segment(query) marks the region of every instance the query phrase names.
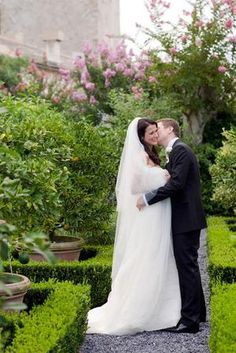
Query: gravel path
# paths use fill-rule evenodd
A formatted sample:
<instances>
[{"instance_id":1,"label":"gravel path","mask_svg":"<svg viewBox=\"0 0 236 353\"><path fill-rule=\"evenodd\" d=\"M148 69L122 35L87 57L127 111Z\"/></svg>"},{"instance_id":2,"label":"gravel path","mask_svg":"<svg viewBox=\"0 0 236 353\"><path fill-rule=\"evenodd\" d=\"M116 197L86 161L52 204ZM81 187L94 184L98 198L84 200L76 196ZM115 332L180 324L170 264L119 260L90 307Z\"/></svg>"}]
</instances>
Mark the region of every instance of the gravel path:
<instances>
[{"instance_id":1,"label":"gravel path","mask_svg":"<svg viewBox=\"0 0 236 353\"><path fill-rule=\"evenodd\" d=\"M79 353L158 353L209 353L208 342L210 332L209 323L209 289L208 285L207 262L206 233L202 231L201 240L201 247L199 253L199 261L201 272L203 285L208 311L208 319L206 323L202 323L200 330L197 334L177 334L157 331L140 333L132 336L121 336L95 335L87 335L84 343Z\"/></svg>"}]
</instances>

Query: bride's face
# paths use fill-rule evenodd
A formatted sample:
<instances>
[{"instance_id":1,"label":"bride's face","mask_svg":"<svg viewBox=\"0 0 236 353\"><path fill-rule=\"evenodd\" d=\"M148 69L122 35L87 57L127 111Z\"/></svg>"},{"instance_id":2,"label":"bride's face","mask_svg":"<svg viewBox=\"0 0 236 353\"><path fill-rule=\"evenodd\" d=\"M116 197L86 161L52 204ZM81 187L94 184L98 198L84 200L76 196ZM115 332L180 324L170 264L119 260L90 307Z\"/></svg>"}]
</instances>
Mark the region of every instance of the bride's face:
<instances>
[{"instance_id":1,"label":"bride's face","mask_svg":"<svg viewBox=\"0 0 236 353\"><path fill-rule=\"evenodd\" d=\"M157 145L158 139L157 127L154 123L153 125L148 125L145 131L144 137L144 141L150 146Z\"/></svg>"}]
</instances>

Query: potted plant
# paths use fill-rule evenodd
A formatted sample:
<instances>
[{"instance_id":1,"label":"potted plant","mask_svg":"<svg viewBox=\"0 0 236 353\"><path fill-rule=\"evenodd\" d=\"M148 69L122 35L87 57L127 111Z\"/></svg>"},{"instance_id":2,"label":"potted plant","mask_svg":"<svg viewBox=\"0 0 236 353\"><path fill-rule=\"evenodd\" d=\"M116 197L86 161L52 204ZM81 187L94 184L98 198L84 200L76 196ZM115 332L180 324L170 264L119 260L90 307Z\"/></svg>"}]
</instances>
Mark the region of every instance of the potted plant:
<instances>
[{"instance_id":1,"label":"potted plant","mask_svg":"<svg viewBox=\"0 0 236 353\"><path fill-rule=\"evenodd\" d=\"M23 301L24 296L30 286L30 280L25 276L12 272L11 263L11 257L13 252L16 247L20 247L21 251L19 255L19 261L22 263L26 263L30 260L26 251L30 251L30 249L36 250L45 256L50 262L54 262L54 256L50 253L47 238L45 234L33 232L24 234L23 236L19 236L17 229L14 225L9 224L4 220L0 220L0 303L4 310L19 310L25 308ZM7 260L10 260L10 272L4 272L3 261Z\"/></svg>"},{"instance_id":2,"label":"potted plant","mask_svg":"<svg viewBox=\"0 0 236 353\"><path fill-rule=\"evenodd\" d=\"M84 243L83 239L78 237L68 236L64 234L64 230L68 230L69 226L65 224L64 219L65 218L61 218L59 222L55 224L51 231L50 230L49 235L50 243L49 248L56 258L60 260L64 260L69 261L78 260ZM44 261L44 255L36 250L32 250L30 257L31 259L37 261Z\"/></svg>"}]
</instances>

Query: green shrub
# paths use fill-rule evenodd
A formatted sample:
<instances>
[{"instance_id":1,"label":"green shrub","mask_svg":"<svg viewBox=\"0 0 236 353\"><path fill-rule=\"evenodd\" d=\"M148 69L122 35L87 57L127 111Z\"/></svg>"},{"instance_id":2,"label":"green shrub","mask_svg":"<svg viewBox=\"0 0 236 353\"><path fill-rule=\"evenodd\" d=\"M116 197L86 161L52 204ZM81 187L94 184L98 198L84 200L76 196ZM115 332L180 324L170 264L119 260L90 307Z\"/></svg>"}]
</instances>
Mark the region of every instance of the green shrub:
<instances>
[{"instance_id":1,"label":"green shrub","mask_svg":"<svg viewBox=\"0 0 236 353\"><path fill-rule=\"evenodd\" d=\"M236 215L236 207L235 209L236 201L236 187L235 189L236 181L236 127L232 127L231 130L223 132L223 136L227 139L223 143L223 145L217 153L215 164L210 168L214 189L213 200L219 203L225 209L230 211Z\"/></svg>"},{"instance_id":2,"label":"green shrub","mask_svg":"<svg viewBox=\"0 0 236 353\"><path fill-rule=\"evenodd\" d=\"M208 268L211 282L212 285L215 282L224 282L231 283L236 280L236 250L231 239L233 234L229 229L226 219L221 217L208 217L208 240L209 262Z\"/></svg>"},{"instance_id":3,"label":"green shrub","mask_svg":"<svg viewBox=\"0 0 236 353\"><path fill-rule=\"evenodd\" d=\"M212 353L236 353L236 308L235 304L236 292L236 284L232 284L230 285L218 285L213 287L211 299L211 327L210 348Z\"/></svg>"},{"instance_id":4,"label":"green shrub","mask_svg":"<svg viewBox=\"0 0 236 353\"><path fill-rule=\"evenodd\" d=\"M35 306L28 313L14 314L13 321L16 327L12 344L7 347L5 353L47 353L51 352L76 353L84 338L87 326L87 313L89 309L89 287L78 285L74 285L70 282L56 283L51 281L46 283L34 284L28 294L34 301ZM44 298L42 305L38 300ZM16 321L16 315L19 317ZM11 321L11 315L9 320Z\"/></svg>"},{"instance_id":5,"label":"green shrub","mask_svg":"<svg viewBox=\"0 0 236 353\"><path fill-rule=\"evenodd\" d=\"M65 164L70 158L72 154L72 148L75 141L71 128L65 119L58 113L56 113L41 101L21 100L10 97L6 97L2 102L2 105L7 111L1 114L0 129L0 138L1 142L0 153L0 164L1 168L0 173L0 217L16 225L21 231L28 231L34 229L39 229L47 231L57 220L61 214L62 202L62 193L65 188L68 181L69 172Z\"/></svg>"},{"instance_id":6,"label":"green shrub","mask_svg":"<svg viewBox=\"0 0 236 353\"><path fill-rule=\"evenodd\" d=\"M28 59L24 57L17 57L13 58L8 56L0 55L0 85L3 84L8 89L12 91L16 85L20 82L21 82L20 72L28 65Z\"/></svg>"},{"instance_id":7,"label":"green shrub","mask_svg":"<svg viewBox=\"0 0 236 353\"><path fill-rule=\"evenodd\" d=\"M79 233L93 243L99 244L110 243L112 238L111 234L110 221L114 208L114 190L119 158L117 156L116 138L112 130L102 126L95 127L83 121L75 121L54 110L49 104L40 99L4 97L0 105L5 109L1 112L0 131L0 196L0 217L15 225L23 231L30 230L36 228L47 232L60 217L64 217L70 228L71 234Z\"/></svg>"},{"instance_id":8,"label":"green shrub","mask_svg":"<svg viewBox=\"0 0 236 353\"><path fill-rule=\"evenodd\" d=\"M59 262L55 265L51 266L46 262L38 262L30 261L27 265L22 265L17 261L12 261L12 266L13 272L22 274L28 277L33 282L39 282L47 280L51 278L57 279L59 281L64 281L68 280L74 283L89 284L91 287L91 303L93 307L101 305L105 303L111 287L111 274L112 252L112 247L107 246L105 247L87 247L87 251L94 253L96 250L96 256L83 261L64 262ZM7 263L4 269L9 270Z\"/></svg>"}]
</instances>

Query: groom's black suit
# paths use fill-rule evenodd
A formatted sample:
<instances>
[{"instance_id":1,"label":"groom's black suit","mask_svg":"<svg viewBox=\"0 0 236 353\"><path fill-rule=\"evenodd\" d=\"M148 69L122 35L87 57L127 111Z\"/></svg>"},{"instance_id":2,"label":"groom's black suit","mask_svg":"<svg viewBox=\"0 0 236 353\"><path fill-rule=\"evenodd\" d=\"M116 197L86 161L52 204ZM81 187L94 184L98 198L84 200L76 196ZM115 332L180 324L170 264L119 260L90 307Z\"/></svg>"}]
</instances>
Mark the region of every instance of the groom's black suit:
<instances>
[{"instance_id":1,"label":"groom's black suit","mask_svg":"<svg viewBox=\"0 0 236 353\"><path fill-rule=\"evenodd\" d=\"M172 208L172 227L174 252L179 276L182 304L181 317L181 322L187 326L204 321L206 314L205 304L197 258L199 245L200 230L207 227L201 200L199 167L195 156L190 148L179 139L174 143L172 150L169 155L169 161L166 167L170 174L171 178L166 185L145 195L147 202L150 205L170 197Z\"/></svg>"}]
</instances>

